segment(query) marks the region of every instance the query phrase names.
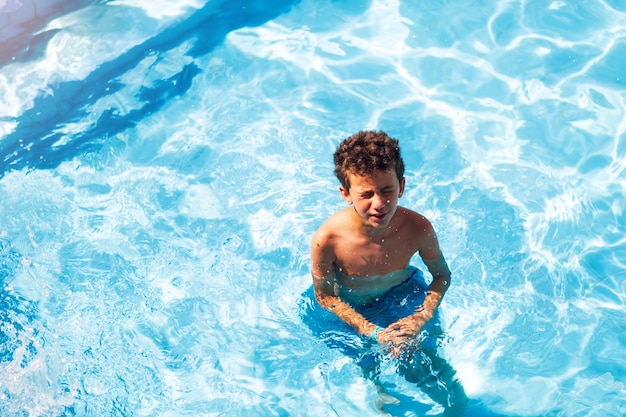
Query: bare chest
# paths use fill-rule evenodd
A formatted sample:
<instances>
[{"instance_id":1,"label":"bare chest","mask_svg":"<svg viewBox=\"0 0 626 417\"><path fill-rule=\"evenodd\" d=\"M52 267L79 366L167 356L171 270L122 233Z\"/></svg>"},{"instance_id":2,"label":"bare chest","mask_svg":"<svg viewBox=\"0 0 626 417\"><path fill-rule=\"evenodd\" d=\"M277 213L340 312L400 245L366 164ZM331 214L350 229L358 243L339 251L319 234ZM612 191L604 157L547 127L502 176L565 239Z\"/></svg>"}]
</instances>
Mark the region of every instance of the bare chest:
<instances>
[{"instance_id":1,"label":"bare chest","mask_svg":"<svg viewBox=\"0 0 626 417\"><path fill-rule=\"evenodd\" d=\"M371 276L388 274L394 271L406 268L415 250L400 239L394 238L383 240L376 242L363 240L359 241L346 239L336 250L336 267L345 275L366 277Z\"/></svg>"}]
</instances>

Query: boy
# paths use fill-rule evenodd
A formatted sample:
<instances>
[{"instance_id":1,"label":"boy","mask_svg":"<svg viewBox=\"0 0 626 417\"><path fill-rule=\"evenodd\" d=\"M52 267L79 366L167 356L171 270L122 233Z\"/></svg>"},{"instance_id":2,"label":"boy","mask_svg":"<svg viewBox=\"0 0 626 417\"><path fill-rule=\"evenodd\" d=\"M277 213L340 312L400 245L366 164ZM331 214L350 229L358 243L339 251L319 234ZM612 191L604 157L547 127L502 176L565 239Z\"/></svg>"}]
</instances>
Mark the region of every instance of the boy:
<instances>
[{"instance_id":1,"label":"boy","mask_svg":"<svg viewBox=\"0 0 626 417\"><path fill-rule=\"evenodd\" d=\"M332 312L355 329L357 333L389 347L396 356L403 352L403 346L409 344L433 316L450 284L450 271L441 252L435 232L430 222L423 216L397 204L405 188L404 165L397 140L391 138L384 132L362 131L344 140L334 153L335 173L341 184L339 189L342 197L350 206L334 214L318 230L312 239L311 254L313 283L316 299L323 308ZM362 307L376 304L389 293L411 287L416 269L408 265L415 252L420 255L433 277L421 304L413 306L408 314L382 326L374 324L375 318L365 317Z\"/></svg>"}]
</instances>

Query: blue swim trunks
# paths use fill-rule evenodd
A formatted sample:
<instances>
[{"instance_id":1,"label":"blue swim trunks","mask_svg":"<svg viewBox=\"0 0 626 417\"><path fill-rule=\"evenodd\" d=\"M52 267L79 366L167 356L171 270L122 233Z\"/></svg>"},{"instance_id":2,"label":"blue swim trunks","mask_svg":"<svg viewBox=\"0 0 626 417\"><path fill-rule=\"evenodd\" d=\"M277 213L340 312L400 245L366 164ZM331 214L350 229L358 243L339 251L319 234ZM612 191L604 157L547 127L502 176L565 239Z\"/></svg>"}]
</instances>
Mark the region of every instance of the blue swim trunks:
<instances>
[{"instance_id":1,"label":"blue swim trunks","mask_svg":"<svg viewBox=\"0 0 626 417\"><path fill-rule=\"evenodd\" d=\"M315 337L331 348L337 349L347 356L354 359L366 378L373 381L386 392L390 390L392 397L396 389L393 384L389 385L380 379L383 367L395 362L397 373L405 378L408 382L416 384L425 394L445 408L444 415L458 417L465 415L468 399L461 384L455 377L456 371L443 359L438 355L439 342L444 335L437 311L434 317L410 344L410 348L391 362L385 360L385 348L366 337L359 336L354 329L332 313L322 308L315 299L312 285L303 294L299 302L301 318ZM371 322L383 328L400 319L413 314L416 308L422 306L428 286L421 271L413 267L408 279L390 290L374 302L366 305L352 305L355 309ZM400 395L404 402L384 405L381 410L396 415L403 415L421 404Z\"/></svg>"},{"instance_id":2,"label":"blue swim trunks","mask_svg":"<svg viewBox=\"0 0 626 417\"><path fill-rule=\"evenodd\" d=\"M369 304L361 305L353 305L354 309L361 314L369 321L381 327L386 327L398 320L414 313L416 308L423 304L428 285L424 279L423 273L418 268L410 267L412 271L409 277L405 281L391 289L377 300ZM360 350L363 346L363 338L357 335L353 328L348 325L332 313L322 308L315 299L313 287L311 286L304 292L300 301L300 315L303 321L310 329L314 335L324 340L329 344L350 351L354 349ZM435 347L437 334L441 334L438 312L428 324L424 330L435 338L426 336L420 343L424 347Z\"/></svg>"}]
</instances>

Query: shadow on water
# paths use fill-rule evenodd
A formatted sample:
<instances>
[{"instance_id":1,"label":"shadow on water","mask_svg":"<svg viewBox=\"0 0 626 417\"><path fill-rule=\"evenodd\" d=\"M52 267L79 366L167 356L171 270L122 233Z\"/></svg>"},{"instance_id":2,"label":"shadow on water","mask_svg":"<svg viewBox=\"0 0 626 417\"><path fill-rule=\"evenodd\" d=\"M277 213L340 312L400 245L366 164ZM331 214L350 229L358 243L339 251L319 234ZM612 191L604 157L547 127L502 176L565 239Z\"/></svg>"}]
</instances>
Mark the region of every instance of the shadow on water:
<instances>
[{"instance_id":1,"label":"shadow on water","mask_svg":"<svg viewBox=\"0 0 626 417\"><path fill-rule=\"evenodd\" d=\"M0 177L10 170L27 167L45 169L54 168L64 161L93 148L104 138L112 136L135 126L144 119L160 109L171 99L185 94L191 86L194 78L203 70L193 63L182 66L179 72L167 79L156 82L151 88L143 88L138 97L144 103L142 107L120 116L114 109L104 112L93 126L67 139L64 133L56 131L59 126L79 121L88 115L88 106L102 98L120 91L125 86L118 80L122 75L131 70L148 55L165 53L192 39L195 44L187 54L193 58L205 55L221 43L229 32L243 27L260 25L289 10L298 0L249 1L243 0L224 0L220 2L211 1L184 20L164 30L157 35L132 48L110 61L101 64L83 80L65 82L50 86L48 94L40 96L35 100L33 107L14 120L19 125L14 132L0 139ZM51 36L43 34L32 37L29 45L21 47L30 60L36 52L41 56ZM63 146L52 146L63 139ZM19 51L14 51L14 55L19 55Z\"/></svg>"}]
</instances>

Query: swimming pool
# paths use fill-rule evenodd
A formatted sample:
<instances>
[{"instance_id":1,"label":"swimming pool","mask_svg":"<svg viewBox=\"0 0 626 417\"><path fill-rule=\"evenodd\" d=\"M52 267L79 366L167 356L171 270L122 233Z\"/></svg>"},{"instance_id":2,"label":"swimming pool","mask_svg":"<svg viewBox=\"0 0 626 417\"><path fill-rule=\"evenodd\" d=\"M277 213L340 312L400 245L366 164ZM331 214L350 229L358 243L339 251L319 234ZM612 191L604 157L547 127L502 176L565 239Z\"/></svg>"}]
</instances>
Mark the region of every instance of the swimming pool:
<instances>
[{"instance_id":1,"label":"swimming pool","mask_svg":"<svg viewBox=\"0 0 626 417\"><path fill-rule=\"evenodd\" d=\"M128 0L51 2L44 7L24 0L0 0L0 374L0 414L4 416L157 416L380 415L379 407L392 415L438 415L442 408L394 372L391 362L381 377L399 403L388 405L350 357L331 346L307 325L306 291L310 287L308 241L324 219L343 206L332 171L332 153L338 141L360 129L381 129L400 139L407 168L407 189L400 203L426 214L434 223L455 278L442 306L439 355L453 368L471 400L467 416L625 416L625 303L626 60L626 8L619 0L559 1L285 1Z\"/></svg>"}]
</instances>

